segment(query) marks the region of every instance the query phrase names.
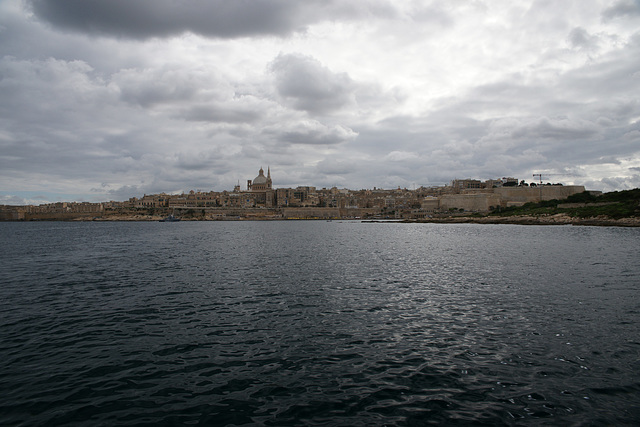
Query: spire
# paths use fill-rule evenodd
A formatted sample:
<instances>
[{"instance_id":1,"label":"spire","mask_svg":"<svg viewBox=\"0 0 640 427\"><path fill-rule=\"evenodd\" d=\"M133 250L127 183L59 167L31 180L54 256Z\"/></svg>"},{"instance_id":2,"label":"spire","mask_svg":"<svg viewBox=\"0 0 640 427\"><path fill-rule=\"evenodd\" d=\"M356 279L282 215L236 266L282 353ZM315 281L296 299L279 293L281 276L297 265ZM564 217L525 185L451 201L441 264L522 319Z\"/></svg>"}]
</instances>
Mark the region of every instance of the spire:
<instances>
[{"instance_id":1,"label":"spire","mask_svg":"<svg viewBox=\"0 0 640 427\"><path fill-rule=\"evenodd\" d=\"M268 169L267 178L271 179L270 174L270 168L268 165Z\"/></svg>"}]
</instances>

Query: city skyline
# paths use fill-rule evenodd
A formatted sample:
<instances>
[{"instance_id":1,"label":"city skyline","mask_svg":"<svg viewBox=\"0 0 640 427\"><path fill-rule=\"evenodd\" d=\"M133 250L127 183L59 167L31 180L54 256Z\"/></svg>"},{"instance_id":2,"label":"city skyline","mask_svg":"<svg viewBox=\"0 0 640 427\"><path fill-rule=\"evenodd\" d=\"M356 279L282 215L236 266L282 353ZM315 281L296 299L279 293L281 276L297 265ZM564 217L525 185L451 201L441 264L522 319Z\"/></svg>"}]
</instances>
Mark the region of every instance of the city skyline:
<instances>
[{"instance_id":1,"label":"city skyline","mask_svg":"<svg viewBox=\"0 0 640 427\"><path fill-rule=\"evenodd\" d=\"M245 190L238 183L232 191L192 191L178 194L147 194L124 201L84 202L58 202L36 205L0 206L0 220L69 220L88 219L150 220L157 219L154 215L166 215L169 210L182 210L192 219L196 216L202 220L211 220L247 218L275 219L292 218L347 218L374 217L414 219L423 218L432 214L446 214L468 212L487 213L503 207L521 206L529 202L539 202L543 200L558 200L587 191L583 186L565 186L559 183L538 185L511 177L484 181L469 179L452 181L449 186L431 187L386 189L376 188L370 189L324 188L320 189L313 186L299 186L295 188L273 187L269 167L266 175L261 167L254 180L248 179ZM600 193L591 191L592 196Z\"/></svg>"},{"instance_id":2,"label":"city skyline","mask_svg":"<svg viewBox=\"0 0 640 427\"><path fill-rule=\"evenodd\" d=\"M427 186L423 185L408 187L399 186L392 188L373 187L329 186L319 186L309 183L293 186L285 186L272 183L270 167L265 178L263 167L259 167L258 176L252 179L239 180L233 187L219 190L211 189L189 189L171 192L167 191L161 191L153 193L134 194L128 198L129 202L150 197L166 196L171 198L196 194L251 193L257 191L270 190L268 191L305 189L305 191L322 191L326 192L335 191L343 193L376 192L393 193L398 191L407 192L448 192L461 190L487 189L497 186L532 187L541 186L565 186L563 182L550 180L543 174L532 175L534 179L527 180L514 177L498 177L484 180L471 177L461 179L456 178L442 184ZM127 200L106 199L93 201L79 200L64 200L46 201L35 203L0 203L0 205L13 206L30 205L34 206L64 203L84 203L97 204L113 202L126 202ZM255 186L256 180L261 177L266 180L266 186L262 185Z\"/></svg>"},{"instance_id":3,"label":"city skyline","mask_svg":"<svg viewBox=\"0 0 640 427\"><path fill-rule=\"evenodd\" d=\"M556 3L492 1L464 2L369 0L354 4L260 0L251 3L196 0L180 6L168 1L76 1L7 0L0 4L0 204L38 204L50 202L124 200L146 194L228 190L254 176L257 166L271 167L275 186L291 188L307 185L330 188L411 188L442 185L456 178L493 179L509 175L532 183L534 173L543 173L548 181L579 185L602 192L640 187L640 104L635 90L639 83L640 5L637 1L567 1L559 11Z\"/></svg>"}]
</instances>

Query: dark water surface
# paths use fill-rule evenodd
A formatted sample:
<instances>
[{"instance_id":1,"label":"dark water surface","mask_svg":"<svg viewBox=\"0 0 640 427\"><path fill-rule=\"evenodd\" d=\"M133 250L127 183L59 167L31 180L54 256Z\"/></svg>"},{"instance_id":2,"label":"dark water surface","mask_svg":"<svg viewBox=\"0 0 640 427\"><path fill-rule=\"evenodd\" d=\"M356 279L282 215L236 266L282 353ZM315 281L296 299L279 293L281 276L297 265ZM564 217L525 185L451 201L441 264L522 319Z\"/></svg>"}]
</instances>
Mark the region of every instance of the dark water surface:
<instances>
[{"instance_id":1,"label":"dark water surface","mask_svg":"<svg viewBox=\"0 0 640 427\"><path fill-rule=\"evenodd\" d=\"M0 223L0 425L345 425L603 425L640 425L640 229L557 226L457 225L287 221L273 222L89 223Z\"/></svg>"}]
</instances>

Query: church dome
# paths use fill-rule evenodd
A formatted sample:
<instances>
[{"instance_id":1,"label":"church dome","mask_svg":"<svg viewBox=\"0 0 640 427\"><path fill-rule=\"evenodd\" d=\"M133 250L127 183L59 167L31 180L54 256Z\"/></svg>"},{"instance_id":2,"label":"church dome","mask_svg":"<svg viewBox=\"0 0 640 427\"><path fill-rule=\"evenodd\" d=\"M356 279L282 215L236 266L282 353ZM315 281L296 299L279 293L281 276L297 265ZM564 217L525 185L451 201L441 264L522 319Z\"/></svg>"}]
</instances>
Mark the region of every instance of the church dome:
<instances>
[{"instance_id":1,"label":"church dome","mask_svg":"<svg viewBox=\"0 0 640 427\"><path fill-rule=\"evenodd\" d=\"M262 168L261 168L259 172L259 175L252 181L253 185L267 184L267 179L264 175L264 172Z\"/></svg>"}]
</instances>

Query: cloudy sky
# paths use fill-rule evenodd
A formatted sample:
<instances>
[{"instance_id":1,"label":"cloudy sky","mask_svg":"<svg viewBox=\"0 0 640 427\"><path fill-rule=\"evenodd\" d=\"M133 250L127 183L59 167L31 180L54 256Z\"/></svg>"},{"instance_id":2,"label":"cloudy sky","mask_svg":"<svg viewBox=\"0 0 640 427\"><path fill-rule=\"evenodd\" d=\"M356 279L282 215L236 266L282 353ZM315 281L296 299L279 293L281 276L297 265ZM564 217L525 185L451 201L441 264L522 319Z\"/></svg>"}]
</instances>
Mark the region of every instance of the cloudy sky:
<instances>
[{"instance_id":1,"label":"cloudy sky","mask_svg":"<svg viewBox=\"0 0 640 427\"><path fill-rule=\"evenodd\" d=\"M275 187L306 185L360 189L442 185L456 178L490 179L511 176L532 182L534 173L546 173L546 181L585 185L589 189L608 191L640 187L640 0L446 0L353 0L0 0L0 204L120 200L152 193L197 190L228 190L255 177L259 168L270 166Z\"/></svg>"}]
</instances>

